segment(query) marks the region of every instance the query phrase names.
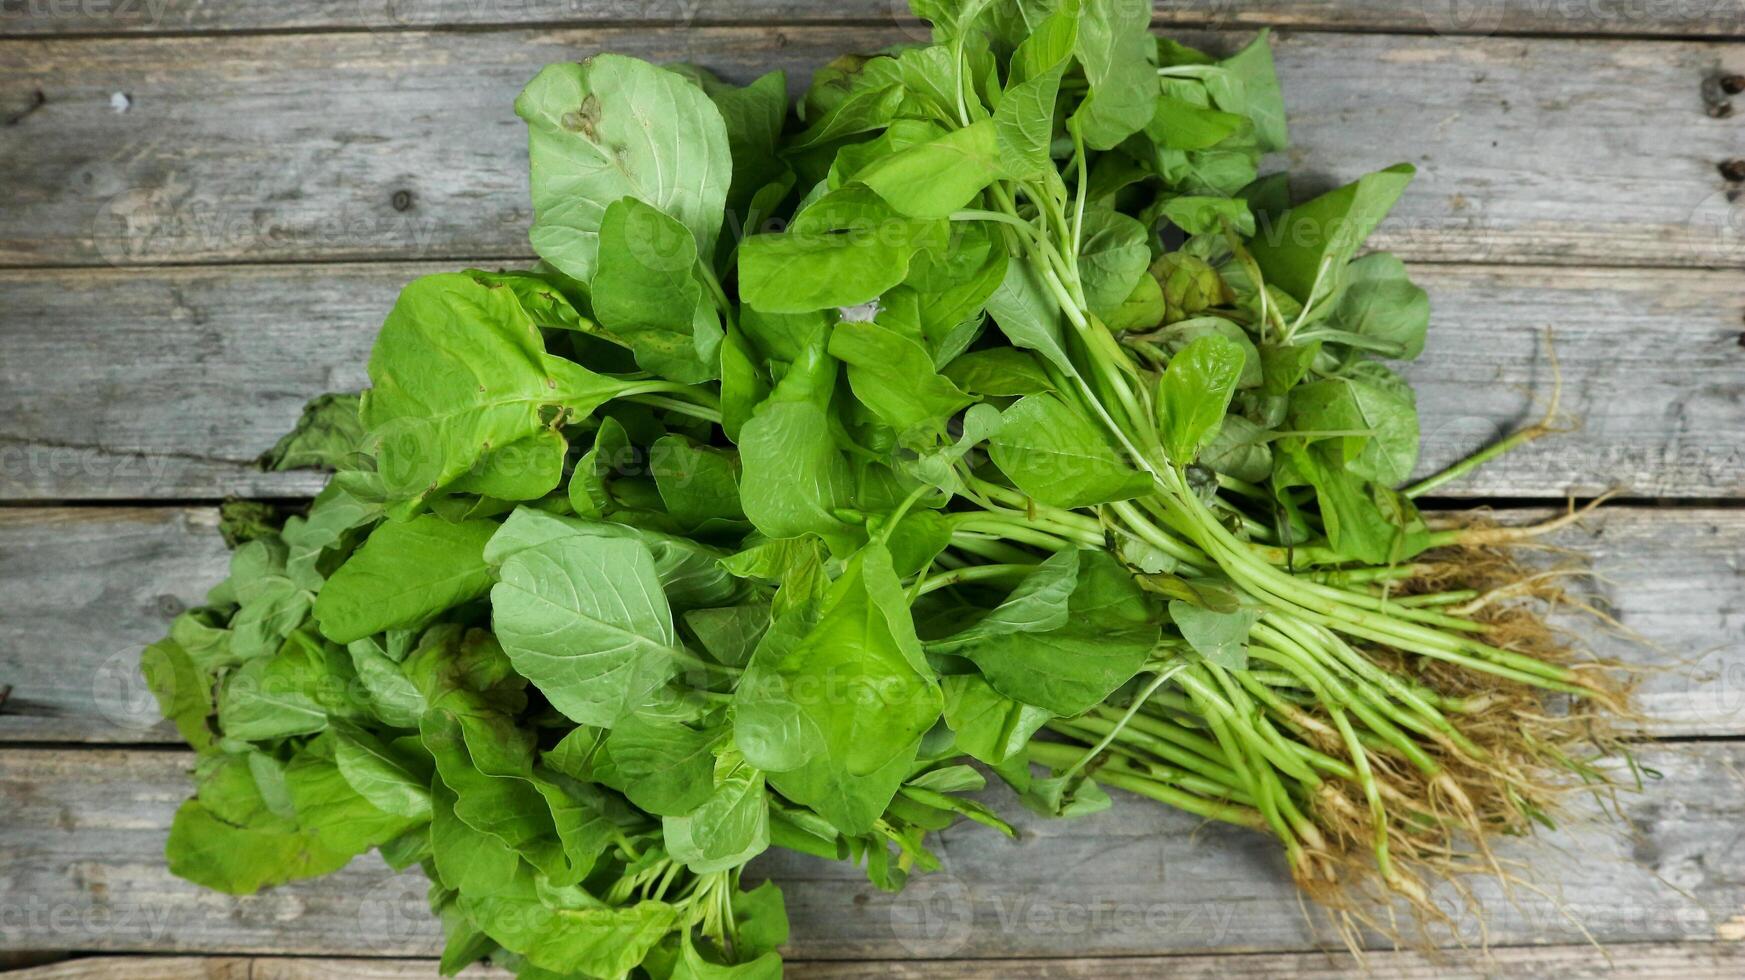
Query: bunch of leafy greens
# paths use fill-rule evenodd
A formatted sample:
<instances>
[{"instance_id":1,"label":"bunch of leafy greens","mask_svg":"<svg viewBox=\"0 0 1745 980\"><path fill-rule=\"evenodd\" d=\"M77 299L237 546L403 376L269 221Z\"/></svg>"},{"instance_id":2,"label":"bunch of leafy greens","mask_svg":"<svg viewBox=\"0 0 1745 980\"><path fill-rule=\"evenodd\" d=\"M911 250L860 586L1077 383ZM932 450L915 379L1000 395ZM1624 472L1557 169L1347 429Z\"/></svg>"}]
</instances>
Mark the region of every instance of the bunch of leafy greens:
<instances>
[{"instance_id":1,"label":"bunch of leafy greens","mask_svg":"<svg viewBox=\"0 0 1745 980\"><path fill-rule=\"evenodd\" d=\"M176 874L233 894L332 871L373 847L395 868L422 867L446 934L445 971L486 957L527 977L749 977L777 975L787 925L776 886L741 887L744 866L771 845L860 864L881 888L936 864L925 838L962 817L1011 830L971 798L991 769L1037 812L1076 816L1109 805L1097 781L1277 836L1305 884L1354 874L1354 854L1396 893L1422 894L1398 856L1430 866L1458 834L1516 831L1547 804L1534 768L1577 764L1555 736L1477 723L1483 711L1557 692L1602 705L1609 697L1579 671L1494 641L1493 622L1461 610L1471 590L1404 591L1464 531L1432 531L1412 505L1418 427L1410 388L1382 362L1420 352L1428 303L1391 255L1356 253L1412 176L1396 166L1300 204L1259 163L1287 139L1266 38L1223 60L1148 34L1145 4L1074 1L916 5L935 41L831 62L791 113L779 73L734 87L700 69L606 55L542 70L515 105L529 127L535 268L433 275L407 286L380 331L362 396L323 396L265 462L335 471L308 510L280 521L257 506L226 510L232 574L143 659L165 714L198 752L197 794L178 811L167 852Z\"/></svg>"}]
</instances>

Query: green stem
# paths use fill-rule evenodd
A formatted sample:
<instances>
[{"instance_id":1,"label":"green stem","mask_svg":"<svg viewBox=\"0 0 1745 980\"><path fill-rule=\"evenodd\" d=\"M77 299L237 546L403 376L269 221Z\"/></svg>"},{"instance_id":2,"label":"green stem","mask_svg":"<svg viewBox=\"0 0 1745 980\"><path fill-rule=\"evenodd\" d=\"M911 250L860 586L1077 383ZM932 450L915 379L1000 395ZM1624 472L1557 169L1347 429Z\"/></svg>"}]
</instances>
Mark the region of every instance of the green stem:
<instances>
[{"instance_id":1,"label":"green stem","mask_svg":"<svg viewBox=\"0 0 1745 980\"><path fill-rule=\"evenodd\" d=\"M1025 576L1035 570L1036 564L985 564L968 566L932 575L921 582L916 591L916 595L922 595L964 583Z\"/></svg>"}]
</instances>

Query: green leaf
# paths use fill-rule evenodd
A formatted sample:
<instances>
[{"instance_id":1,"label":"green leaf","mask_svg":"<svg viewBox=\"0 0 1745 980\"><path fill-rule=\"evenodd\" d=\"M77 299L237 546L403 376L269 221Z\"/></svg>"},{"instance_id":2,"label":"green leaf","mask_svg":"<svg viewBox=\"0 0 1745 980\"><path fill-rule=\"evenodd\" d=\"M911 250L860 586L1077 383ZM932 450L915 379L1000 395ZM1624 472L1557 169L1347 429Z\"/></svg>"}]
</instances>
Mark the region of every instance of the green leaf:
<instances>
[{"instance_id":1,"label":"green leaf","mask_svg":"<svg viewBox=\"0 0 1745 980\"><path fill-rule=\"evenodd\" d=\"M1345 265L1397 201L1416 172L1412 165L1404 163L1366 175L1358 180L1286 211L1273 226L1263 228L1248 246L1268 282L1278 286L1307 306L1313 306L1318 298L1333 295Z\"/></svg>"},{"instance_id":2,"label":"green leaf","mask_svg":"<svg viewBox=\"0 0 1745 980\"><path fill-rule=\"evenodd\" d=\"M1007 338L1014 346L1035 351L1057 368L1070 376L1077 373L1063 342L1060 306L1045 284L1043 278L1029 260L1014 260L1009 263L1000 286L987 300L987 309Z\"/></svg>"},{"instance_id":3,"label":"green leaf","mask_svg":"<svg viewBox=\"0 0 1745 980\"><path fill-rule=\"evenodd\" d=\"M879 128L891 122L903 100L904 92L901 85L894 84L861 87L831 107L808 126L806 130L787 142L789 152L810 148Z\"/></svg>"},{"instance_id":4,"label":"green leaf","mask_svg":"<svg viewBox=\"0 0 1745 980\"><path fill-rule=\"evenodd\" d=\"M499 525L483 520L452 523L431 514L400 522L390 521L379 527L333 575L314 602L314 615L325 636L339 643L348 643L388 629L415 629L423 626L447 609L484 596L493 582L483 556L485 545Z\"/></svg>"},{"instance_id":5,"label":"green leaf","mask_svg":"<svg viewBox=\"0 0 1745 980\"><path fill-rule=\"evenodd\" d=\"M995 464L1022 492L1049 506L1076 508L1137 497L1151 491L1151 478L1129 466L1104 438L1097 425L1051 393L1026 396L1005 411L1002 429L990 440L990 454Z\"/></svg>"},{"instance_id":6,"label":"green leaf","mask_svg":"<svg viewBox=\"0 0 1745 980\"><path fill-rule=\"evenodd\" d=\"M941 373L960 389L973 395L1013 397L1052 391L1053 384L1034 356L1027 352L1009 347L996 347L967 353L950 362Z\"/></svg>"},{"instance_id":7,"label":"green leaf","mask_svg":"<svg viewBox=\"0 0 1745 980\"><path fill-rule=\"evenodd\" d=\"M765 312L794 313L857 305L873 299L904 280L916 250L943 241L947 230L943 219L904 217L867 186L852 185L828 193L800 212L784 233L751 236L742 243L738 258L740 295L746 304Z\"/></svg>"},{"instance_id":8,"label":"green leaf","mask_svg":"<svg viewBox=\"0 0 1745 980\"><path fill-rule=\"evenodd\" d=\"M714 300L706 296L695 275L698 264L697 243L686 227L664 213L635 198L625 197L607 206L599 222L597 270L591 285L594 314L600 323L634 352L639 367L673 381L693 385L719 376L719 350L724 333Z\"/></svg>"},{"instance_id":9,"label":"green leaf","mask_svg":"<svg viewBox=\"0 0 1745 980\"><path fill-rule=\"evenodd\" d=\"M729 753L715 768L712 791L700 805L684 815L662 817L663 837L669 854L695 873L701 874L738 868L769 847L769 805L762 773L738 760L736 753Z\"/></svg>"},{"instance_id":10,"label":"green leaf","mask_svg":"<svg viewBox=\"0 0 1745 980\"><path fill-rule=\"evenodd\" d=\"M679 960L671 975L671 980L779 980L783 975L782 962L777 952L771 951L732 965L725 965L704 959L687 936L683 944Z\"/></svg>"},{"instance_id":11,"label":"green leaf","mask_svg":"<svg viewBox=\"0 0 1745 980\"><path fill-rule=\"evenodd\" d=\"M1228 475L1252 483L1265 483L1273 470L1273 457L1268 443L1270 433L1241 415L1230 414L1224 418L1216 436L1200 451L1199 462L1217 473Z\"/></svg>"},{"instance_id":12,"label":"green leaf","mask_svg":"<svg viewBox=\"0 0 1745 980\"><path fill-rule=\"evenodd\" d=\"M1253 122L1260 151L1275 152L1285 149L1289 144L1284 105L1271 51L1269 31L1263 28L1257 37L1238 53L1220 62L1223 72L1210 74L1205 80L1207 91L1221 108L1246 115Z\"/></svg>"},{"instance_id":13,"label":"green leaf","mask_svg":"<svg viewBox=\"0 0 1745 980\"><path fill-rule=\"evenodd\" d=\"M1200 450L1216 436L1243 371L1247 356L1239 345L1217 334L1207 334L1193 341L1171 358L1159 382L1159 424L1164 437L1164 449L1170 461L1180 466L1191 464Z\"/></svg>"},{"instance_id":14,"label":"green leaf","mask_svg":"<svg viewBox=\"0 0 1745 980\"><path fill-rule=\"evenodd\" d=\"M575 465L565 493L572 507L580 516L599 518L615 507L615 502L607 487L607 481L619 468L635 462L635 450L623 425L615 418L607 415L596 430L593 445Z\"/></svg>"},{"instance_id":15,"label":"green leaf","mask_svg":"<svg viewBox=\"0 0 1745 980\"><path fill-rule=\"evenodd\" d=\"M195 664L183 647L169 637L147 647L142 654L140 667L148 687L152 691L163 717L172 721L183 739L195 750L205 750L215 741L207 720L215 711L212 682Z\"/></svg>"},{"instance_id":16,"label":"green leaf","mask_svg":"<svg viewBox=\"0 0 1745 980\"><path fill-rule=\"evenodd\" d=\"M1305 445L1301 439L1287 438L1276 443L1284 465L1275 467L1274 482L1285 486L1306 483L1313 486L1330 546L1345 559L1384 565L1409 556L1422 548L1422 524L1408 501L1384 487L1369 483L1343 465L1338 447L1327 441ZM1385 511L1378 501L1388 502Z\"/></svg>"},{"instance_id":17,"label":"green leaf","mask_svg":"<svg viewBox=\"0 0 1745 980\"><path fill-rule=\"evenodd\" d=\"M670 604L681 609L713 606L735 599L739 590L734 578L721 564L724 552L688 538L621 524L578 517L566 517L523 506L510 515L485 548L485 561L492 566L501 565L517 552L547 544L559 537L589 537L623 539L641 543L653 557L655 572Z\"/></svg>"},{"instance_id":18,"label":"green leaf","mask_svg":"<svg viewBox=\"0 0 1745 980\"><path fill-rule=\"evenodd\" d=\"M736 743L748 762L770 773L770 783L787 798L813 808L845 833L860 834L870 829L908 774L923 735L939 717L942 697L914 634L905 595L883 547L873 544L859 552L813 613L798 610L775 624L758 648L735 693Z\"/></svg>"},{"instance_id":19,"label":"green leaf","mask_svg":"<svg viewBox=\"0 0 1745 980\"><path fill-rule=\"evenodd\" d=\"M830 334L829 354L848 365L848 379L857 398L897 432L904 443L927 442L944 434L946 421L974 400L934 370L932 358L921 345L873 322L840 322Z\"/></svg>"},{"instance_id":20,"label":"green leaf","mask_svg":"<svg viewBox=\"0 0 1745 980\"><path fill-rule=\"evenodd\" d=\"M511 663L560 711L578 723L610 727L645 703L655 690L678 673L683 651L678 650L671 613L647 546L632 539L573 535L520 550L503 561L491 598L494 626Z\"/></svg>"},{"instance_id":21,"label":"green leaf","mask_svg":"<svg viewBox=\"0 0 1745 980\"><path fill-rule=\"evenodd\" d=\"M1047 632L1066 625L1069 617L1069 601L1078 583L1080 551L1069 548L1052 555L1027 574L1000 605L972 625L946 639L932 642L930 648L939 652L950 652L972 643L1020 632Z\"/></svg>"},{"instance_id":22,"label":"green leaf","mask_svg":"<svg viewBox=\"0 0 1745 980\"><path fill-rule=\"evenodd\" d=\"M1056 105L1060 81L1069 64L1077 39L1078 21L1071 11L1057 11L1044 19L1013 53L1008 84L993 117L1005 168L1019 179L1036 179L1052 168L1050 150L1053 140Z\"/></svg>"},{"instance_id":23,"label":"green leaf","mask_svg":"<svg viewBox=\"0 0 1745 980\"><path fill-rule=\"evenodd\" d=\"M782 166L778 154L778 146L788 107L786 74L779 70L766 73L747 85L738 86L723 82L705 69L686 65L671 65L669 69L690 75L719 110L724 123L732 164L732 177L725 203L733 211L742 212L752 205L752 198Z\"/></svg>"},{"instance_id":24,"label":"green leaf","mask_svg":"<svg viewBox=\"0 0 1745 980\"><path fill-rule=\"evenodd\" d=\"M668 513L687 527L696 528L711 522L736 522L746 519L739 501L736 460L732 454L694 444L683 436L669 434L656 441L649 451L649 468Z\"/></svg>"},{"instance_id":25,"label":"green leaf","mask_svg":"<svg viewBox=\"0 0 1745 980\"><path fill-rule=\"evenodd\" d=\"M318 396L307 403L294 429L278 441L259 461L263 468L273 471L307 468L335 471L357 468L357 458L365 433L359 414L359 395L334 393Z\"/></svg>"},{"instance_id":26,"label":"green leaf","mask_svg":"<svg viewBox=\"0 0 1745 980\"><path fill-rule=\"evenodd\" d=\"M391 659L373 639L365 638L348 644L348 649L356 675L365 692L373 713L385 724L393 728L415 729L427 704L421 692L402 672L398 663Z\"/></svg>"},{"instance_id":27,"label":"green leaf","mask_svg":"<svg viewBox=\"0 0 1745 980\"><path fill-rule=\"evenodd\" d=\"M955 735L955 747L989 766L998 766L1020 755L1032 735L1053 716L1046 710L1016 701L998 692L978 674L952 675L941 680L944 696L943 716Z\"/></svg>"},{"instance_id":28,"label":"green leaf","mask_svg":"<svg viewBox=\"0 0 1745 980\"><path fill-rule=\"evenodd\" d=\"M1407 480L1416 465L1420 431L1411 388L1378 364L1371 363L1347 377L1330 378L1297 386L1290 394L1289 425L1298 431L1344 431L1352 434L1321 440L1339 448L1339 458L1352 473L1388 486Z\"/></svg>"},{"instance_id":29,"label":"green leaf","mask_svg":"<svg viewBox=\"0 0 1745 980\"><path fill-rule=\"evenodd\" d=\"M1220 232L1226 221L1242 236L1252 236L1255 230L1255 219L1246 202L1238 198L1188 195L1181 195L1169 198L1160 208L1161 215L1189 234L1215 234Z\"/></svg>"},{"instance_id":30,"label":"green leaf","mask_svg":"<svg viewBox=\"0 0 1745 980\"><path fill-rule=\"evenodd\" d=\"M408 286L401 294L378 337L368 365L373 387L363 395L361 415L377 448L378 471L401 510L412 511L428 495L469 472L493 449L530 437L549 427L548 413L563 411L584 415L621 391L624 384L545 352L538 328L508 287L488 287L463 274L427 275ZM547 445L561 459L561 440Z\"/></svg>"},{"instance_id":31,"label":"green leaf","mask_svg":"<svg viewBox=\"0 0 1745 980\"><path fill-rule=\"evenodd\" d=\"M353 855L325 847L314 833L268 821L240 826L221 818L201 800L188 800L176 811L164 850L170 872L195 884L229 894L244 895L290 881L324 875L346 865Z\"/></svg>"},{"instance_id":32,"label":"green leaf","mask_svg":"<svg viewBox=\"0 0 1745 980\"><path fill-rule=\"evenodd\" d=\"M420 739L434 761L440 784L453 794L446 803L433 791L432 804L438 824L448 810L466 826L507 847L539 869L554 884L573 884L586 876L613 836L602 811L603 803L570 796L533 769L534 745L532 735L470 691L453 691L421 719ZM488 860L483 847L473 860ZM498 867L491 875L499 878L506 869ZM440 864L443 842L436 840ZM445 879L454 868L443 869Z\"/></svg>"},{"instance_id":33,"label":"green leaf","mask_svg":"<svg viewBox=\"0 0 1745 980\"><path fill-rule=\"evenodd\" d=\"M1209 149L1236 135L1247 131L1252 124L1246 117L1228 112L1222 112L1179 98L1165 95L1159 98L1153 108L1151 117L1145 125L1146 135L1161 149L1179 151L1195 151Z\"/></svg>"},{"instance_id":34,"label":"green leaf","mask_svg":"<svg viewBox=\"0 0 1745 980\"><path fill-rule=\"evenodd\" d=\"M1091 312L1102 318L1112 316L1130 295L1152 260L1148 233L1144 225L1130 216L1109 209L1097 208L1086 211L1079 261L1081 279Z\"/></svg>"},{"instance_id":35,"label":"green leaf","mask_svg":"<svg viewBox=\"0 0 1745 980\"><path fill-rule=\"evenodd\" d=\"M516 112L528 123L531 184L535 219L530 236L535 251L546 261L576 280L591 281L595 272L603 214L609 205L627 196L636 198L674 219L692 234L697 254L711 255L723 216L733 165L723 116L706 94L680 75L629 57L601 53L580 64L548 64L527 86L516 100Z\"/></svg>"},{"instance_id":36,"label":"green leaf","mask_svg":"<svg viewBox=\"0 0 1745 980\"><path fill-rule=\"evenodd\" d=\"M1211 662L1227 670L1244 670L1247 665L1246 647L1249 633L1260 616L1260 609L1245 608L1230 612L1219 612L1179 600L1169 602L1170 617L1191 647Z\"/></svg>"},{"instance_id":37,"label":"green leaf","mask_svg":"<svg viewBox=\"0 0 1745 980\"><path fill-rule=\"evenodd\" d=\"M747 663L768 626L771 616L771 605L767 602L751 602L732 606L690 610L683 615L683 619L705 649L716 661L732 666L742 666Z\"/></svg>"},{"instance_id":38,"label":"green leaf","mask_svg":"<svg viewBox=\"0 0 1745 980\"><path fill-rule=\"evenodd\" d=\"M739 449L743 470L740 484L742 507L755 526L770 538L789 538L813 532L828 539L841 539L848 531L835 512L849 501L853 476L832 432L831 400L836 387L837 364L825 353L822 324L806 348L741 431Z\"/></svg>"},{"instance_id":39,"label":"green leaf","mask_svg":"<svg viewBox=\"0 0 1745 980\"><path fill-rule=\"evenodd\" d=\"M631 716L610 731L604 739L608 762L604 770L596 760L594 776L625 793L639 808L656 815L678 816L697 808L710 796L715 762L713 750L724 736L720 728L695 728L679 722Z\"/></svg>"},{"instance_id":40,"label":"green leaf","mask_svg":"<svg viewBox=\"0 0 1745 980\"><path fill-rule=\"evenodd\" d=\"M732 896L731 907L738 922L740 947L749 954L760 956L788 943L790 929L780 888L773 882L766 881L750 891L739 891Z\"/></svg>"},{"instance_id":41,"label":"green leaf","mask_svg":"<svg viewBox=\"0 0 1745 980\"><path fill-rule=\"evenodd\" d=\"M1164 321L1169 311L1163 290L1157 280L1149 275L1142 275L1127 298L1104 318L1105 325L1112 331L1116 332L1149 330Z\"/></svg>"},{"instance_id":42,"label":"green leaf","mask_svg":"<svg viewBox=\"0 0 1745 980\"><path fill-rule=\"evenodd\" d=\"M284 771L285 787L295 808L297 825L313 833L329 849L354 856L393 839L422 822L423 818L390 813L380 809L352 788L341 773L333 757L333 748L328 737L324 736L306 744L292 756Z\"/></svg>"},{"instance_id":43,"label":"green leaf","mask_svg":"<svg viewBox=\"0 0 1745 980\"><path fill-rule=\"evenodd\" d=\"M941 247L922 249L915 254L904 282L916 295L916 313L920 328L920 339L927 347L936 367L945 365L964 351L982 332L984 306L1003 280L1010 260L1006 245L997 228L989 222L952 222L949 237ZM895 291L881 298L881 308L889 308Z\"/></svg>"},{"instance_id":44,"label":"green leaf","mask_svg":"<svg viewBox=\"0 0 1745 980\"><path fill-rule=\"evenodd\" d=\"M916 218L945 218L972 202L989 183L1008 175L1002 163L1000 142L997 138L995 120L983 119L965 127L954 129L930 141L886 156L857 173L854 178L877 192L897 213Z\"/></svg>"},{"instance_id":45,"label":"green leaf","mask_svg":"<svg viewBox=\"0 0 1745 980\"><path fill-rule=\"evenodd\" d=\"M1427 294L1410 281L1403 263L1390 253L1374 253L1352 261L1345 270L1345 289L1330 318L1337 326L1368 341L1364 347L1386 357L1413 360L1422 353L1430 318L1430 306Z\"/></svg>"},{"instance_id":46,"label":"green leaf","mask_svg":"<svg viewBox=\"0 0 1745 980\"><path fill-rule=\"evenodd\" d=\"M345 725L334 728L334 755L338 770L349 786L367 801L384 812L422 821L431 818L429 759L425 760L424 771L420 771L370 732L355 725Z\"/></svg>"},{"instance_id":47,"label":"green leaf","mask_svg":"<svg viewBox=\"0 0 1745 980\"><path fill-rule=\"evenodd\" d=\"M218 698L218 726L229 738L263 740L318 732L326 728L330 714L344 718L361 717L362 706L354 700L354 678L349 658L342 650L326 645L306 632L299 632L286 641L277 653L251 660L226 678Z\"/></svg>"},{"instance_id":48,"label":"green leaf","mask_svg":"<svg viewBox=\"0 0 1745 980\"><path fill-rule=\"evenodd\" d=\"M1134 676L1157 645L1160 631L1152 605L1125 568L1105 551L1072 551L1055 568L1041 568L1030 577L1042 576L1046 586L1020 596L1030 585L1029 578L1009 600L1040 608L1000 624L1021 621L1031 626L978 634L976 625L967 630L967 643L950 638L939 647L974 662L994 689L1007 697L1069 718L1089 710ZM1057 597L1064 569L1076 564L1076 574L1063 611ZM1049 601L1045 604L1032 601L1044 595Z\"/></svg>"},{"instance_id":49,"label":"green leaf","mask_svg":"<svg viewBox=\"0 0 1745 980\"><path fill-rule=\"evenodd\" d=\"M1153 60L1155 45L1149 32L1151 13L1150 5L1124 0L1085 0L1079 19L1075 50L1091 90L1074 114L1074 121L1088 146L1093 149L1109 149L1146 125L1159 90Z\"/></svg>"}]
</instances>

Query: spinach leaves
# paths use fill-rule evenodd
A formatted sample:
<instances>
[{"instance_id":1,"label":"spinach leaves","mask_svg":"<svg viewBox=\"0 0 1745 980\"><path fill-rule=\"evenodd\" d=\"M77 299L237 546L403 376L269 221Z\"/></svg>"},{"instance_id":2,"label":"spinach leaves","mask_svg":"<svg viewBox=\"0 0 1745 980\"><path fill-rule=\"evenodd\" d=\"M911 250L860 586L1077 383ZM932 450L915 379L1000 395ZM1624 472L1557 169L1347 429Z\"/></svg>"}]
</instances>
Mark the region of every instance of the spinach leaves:
<instances>
[{"instance_id":1,"label":"spinach leaves","mask_svg":"<svg viewBox=\"0 0 1745 980\"><path fill-rule=\"evenodd\" d=\"M746 865L772 846L858 863L884 889L938 864L927 837L962 817L1011 832L973 793L986 765L1039 812L1075 816L1110 805L1101 782L1277 836L1301 875L1321 875L1319 849L1351 846L1341 782L1371 809L1378 867L1395 888L1387 845L1412 835L1383 805L1430 783L1378 784L1463 744L1428 676L1393 676L1414 655L1570 693L1581 686L1559 668L1485 645L1455 614L1390 602L1393 566L1439 542L1396 486L1415 469L1418 426L1411 390L1380 360L1418 355L1428 302L1391 255L1358 253L1413 174L1402 164L1301 204L1259 167L1287 136L1266 38L1223 60L1147 33L1149 7L1118 1L927 3L934 41L835 61L818 72L792 120L779 74L739 88L703 71L607 54L542 70L515 104L528 129L535 268L431 275L407 286L380 329L363 394L323 396L263 462L336 471L304 513L238 506L227 514L231 575L142 659L164 712L198 754L196 795L178 811L167 854L176 874L236 894L334 870L368 849L429 875L449 972L484 957L528 976L774 976L788 930L776 886L745 887ZM1338 828L1315 829L1328 798L1344 804Z\"/></svg>"}]
</instances>

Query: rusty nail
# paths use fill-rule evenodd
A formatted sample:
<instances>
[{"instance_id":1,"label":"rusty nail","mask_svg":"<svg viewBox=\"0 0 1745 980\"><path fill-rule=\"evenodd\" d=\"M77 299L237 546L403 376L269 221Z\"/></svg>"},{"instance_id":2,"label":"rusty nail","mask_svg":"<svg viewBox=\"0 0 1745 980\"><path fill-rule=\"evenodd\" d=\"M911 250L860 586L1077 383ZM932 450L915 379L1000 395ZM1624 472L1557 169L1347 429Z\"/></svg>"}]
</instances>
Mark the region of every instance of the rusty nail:
<instances>
[{"instance_id":1,"label":"rusty nail","mask_svg":"<svg viewBox=\"0 0 1745 980\"><path fill-rule=\"evenodd\" d=\"M1718 169L1725 180L1735 183L1745 182L1745 159L1734 158L1720 163Z\"/></svg>"},{"instance_id":2,"label":"rusty nail","mask_svg":"<svg viewBox=\"0 0 1745 980\"><path fill-rule=\"evenodd\" d=\"M1740 94L1745 91L1745 75L1734 73L1720 76L1717 81L1718 86L1722 92L1731 95Z\"/></svg>"}]
</instances>

